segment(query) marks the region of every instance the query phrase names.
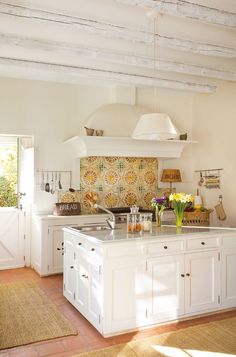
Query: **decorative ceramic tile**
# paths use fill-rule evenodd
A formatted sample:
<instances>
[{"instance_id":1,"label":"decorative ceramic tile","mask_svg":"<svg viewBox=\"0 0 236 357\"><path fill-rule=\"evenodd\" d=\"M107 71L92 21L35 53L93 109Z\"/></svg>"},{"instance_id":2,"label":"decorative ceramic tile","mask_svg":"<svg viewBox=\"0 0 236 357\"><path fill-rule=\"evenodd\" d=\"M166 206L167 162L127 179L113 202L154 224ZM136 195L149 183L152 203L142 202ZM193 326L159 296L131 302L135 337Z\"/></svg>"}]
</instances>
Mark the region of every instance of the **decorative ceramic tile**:
<instances>
[{"instance_id":1,"label":"decorative ceramic tile","mask_svg":"<svg viewBox=\"0 0 236 357\"><path fill-rule=\"evenodd\" d=\"M89 157L87 158L82 158L80 162L81 182L81 203L84 211L89 210L89 205L86 201L88 192L95 192L98 196L98 203L106 207L132 206L134 204L146 208L150 208L150 201L157 191L157 186L158 160L154 158L138 158L128 157L124 158L120 157Z\"/></svg>"}]
</instances>

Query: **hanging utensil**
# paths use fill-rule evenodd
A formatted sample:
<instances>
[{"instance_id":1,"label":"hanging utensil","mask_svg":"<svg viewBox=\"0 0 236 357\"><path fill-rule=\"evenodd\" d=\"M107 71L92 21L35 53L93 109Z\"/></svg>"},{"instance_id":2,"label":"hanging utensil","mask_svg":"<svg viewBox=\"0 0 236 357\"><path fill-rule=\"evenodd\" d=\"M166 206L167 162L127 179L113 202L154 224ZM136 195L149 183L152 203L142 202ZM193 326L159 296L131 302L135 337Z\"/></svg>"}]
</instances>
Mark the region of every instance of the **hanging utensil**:
<instances>
[{"instance_id":1,"label":"hanging utensil","mask_svg":"<svg viewBox=\"0 0 236 357\"><path fill-rule=\"evenodd\" d=\"M48 172L47 171L47 181L45 185L45 190L46 192L50 192L49 176Z\"/></svg>"},{"instance_id":2,"label":"hanging utensil","mask_svg":"<svg viewBox=\"0 0 236 357\"><path fill-rule=\"evenodd\" d=\"M202 172L200 172L200 179L198 183L199 186L202 186L204 184L204 180Z\"/></svg>"},{"instance_id":3,"label":"hanging utensil","mask_svg":"<svg viewBox=\"0 0 236 357\"><path fill-rule=\"evenodd\" d=\"M54 177L54 173L52 172L51 187L51 191L50 189L51 194L54 194L55 192Z\"/></svg>"},{"instance_id":4,"label":"hanging utensil","mask_svg":"<svg viewBox=\"0 0 236 357\"><path fill-rule=\"evenodd\" d=\"M42 176L40 188L43 192L45 189L44 175L44 172L42 172Z\"/></svg>"},{"instance_id":5,"label":"hanging utensil","mask_svg":"<svg viewBox=\"0 0 236 357\"><path fill-rule=\"evenodd\" d=\"M61 174L59 171L59 175L58 186L59 190L62 190L61 178Z\"/></svg>"}]
</instances>

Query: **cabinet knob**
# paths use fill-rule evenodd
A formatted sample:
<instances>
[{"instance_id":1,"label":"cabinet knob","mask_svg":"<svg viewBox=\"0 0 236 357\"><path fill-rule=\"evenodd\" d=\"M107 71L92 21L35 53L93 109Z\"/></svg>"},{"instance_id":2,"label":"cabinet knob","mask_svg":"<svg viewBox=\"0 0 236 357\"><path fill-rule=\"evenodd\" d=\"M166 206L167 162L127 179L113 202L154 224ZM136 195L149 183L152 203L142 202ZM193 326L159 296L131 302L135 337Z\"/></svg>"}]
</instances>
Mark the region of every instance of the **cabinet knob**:
<instances>
[{"instance_id":1,"label":"cabinet knob","mask_svg":"<svg viewBox=\"0 0 236 357\"><path fill-rule=\"evenodd\" d=\"M201 241L201 245L205 245L205 244L204 240L202 243Z\"/></svg>"},{"instance_id":2,"label":"cabinet knob","mask_svg":"<svg viewBox=\"0 0 236 357\"><path fill-rule=\"evenodd\" d=\"M95 248L91 248L91 251L95 251Z\"/></svg>"},{"instance_id":3,"label":"cabinet knob","mask_svg":"<svg viewBox=\"0 0 236 357\"><path fill-rule=\"evenodd\" d=\"M62 242L62 246L64 246L64 242Z\"/></svg>"},{"instance_id":4,"label":"cabinet knob","mask_svg":"<svg viewBox=\"0 0 236 357\"><path fill-rule=\"evenodd\" d=\"M74 266L70 266L70 269L74 269Z\"/></svg>"},{"instance_id":5,"label":"cabinet knob","mask_svg":"<svg viewBox=\"0 0 236 357\"><path fill-rule=\"evenodd\" d=\"M168 247L166 246L164 246L164 249L168 249Z\"/></svg>"},{"instance_id":6,"label":"cabinet knob","mask_svg":"<svg viewBox=\"0 0 236 357\"><path fill-rule=\"evenodd\" d=\"M80 242L77 244L80 246L83 244Z\"/></svg>"},{"instance_id":7,"label":"cabinet knob","mask_svg":"<svg viewBox=\"0 0 236 357\"><path fill-rule=\"evenodd\" d=\"M189 273L185 273L187 274L185 275L189 277L191 275Z\"/></svg>"},{"instance_id":8,"label":"cabinet knob","mask_svg":"<svg viewBox=\"0 0 236 357\"><path fill-rule=\"evenodd\" d=\"M62 250L60 249L62 248L57 248L58 251Z\"/></svg>"},{"instance_id":9,"label":"cabinet knob","mask_svg":"<svg viewBox=\"0 0 236 357\"><path fill-rule=\"evenodd\" d=\"M181 274L181 277L185 277L185 274Z\"/></svg>"},{"instance_id":10,"label":"cabinet knob","mask_svg":"<svg viewBox=\"0 0 236 357\"><path fill-rule=\"evenodd\" d=\"M84 274L82 274L82 277L86 278L86 275Z\"/></svg>"}]
</instances>

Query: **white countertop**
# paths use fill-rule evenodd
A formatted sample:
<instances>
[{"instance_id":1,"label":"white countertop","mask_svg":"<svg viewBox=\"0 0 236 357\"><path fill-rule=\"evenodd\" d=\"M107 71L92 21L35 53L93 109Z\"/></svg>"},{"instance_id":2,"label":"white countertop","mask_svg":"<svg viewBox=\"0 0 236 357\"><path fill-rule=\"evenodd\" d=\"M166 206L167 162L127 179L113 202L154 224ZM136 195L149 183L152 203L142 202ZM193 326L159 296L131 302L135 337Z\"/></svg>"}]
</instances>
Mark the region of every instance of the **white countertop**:
<instances>
[{"instance_id":1,"label":"white countertop","mask_svg":"<svg viewBox=\"0 0 236 357\"><path fill-rule=\"evenodd\" d=\"M152 233L127 233L126 224L119 224L115 230L91 231L80 231L67 226L64 230L71 233L75 235L81 235L85 236L90 240L100 243L126 242L135 240L140 241L150 239L150 240L161 239L172 237L184 238L185 237L202 235L207 236L222 234L229 234L236 233L236 229L226 229L214 227L189 227L185 226L181 228L169 225L164 225L160 228L156 227L154 222Z\"/></svg>"}]
</instances>

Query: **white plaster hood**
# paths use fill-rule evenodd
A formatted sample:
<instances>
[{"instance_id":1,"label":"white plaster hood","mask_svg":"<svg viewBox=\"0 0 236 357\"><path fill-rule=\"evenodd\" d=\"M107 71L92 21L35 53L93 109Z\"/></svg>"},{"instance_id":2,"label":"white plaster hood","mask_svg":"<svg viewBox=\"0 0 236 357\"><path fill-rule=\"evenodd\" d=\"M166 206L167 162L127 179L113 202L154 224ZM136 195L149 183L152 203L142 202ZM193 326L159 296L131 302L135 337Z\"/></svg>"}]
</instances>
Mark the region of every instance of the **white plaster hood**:
<instances>
[{"instance_id":1,"label":"white plaster hood","mask_svg":"<svg viewBox=\"0 0 236 357\"><path fill-rule=\"evenodd\" d=\"M104 136L86 136L83 127L81 130L82 135L75 136L65 141L71 148L73 156L79 158L91 156L110 156L133 157L144 157L173 158L180 158L183 150L185 146L191 143L195 143L195 141L165 140L156 141L144 140L136 140L131 138L132 131L141 115L142 115L151 111L149 109L133 105L115 103L107 105L96 110L86 121L83 126L89 127L97 130L100 129L104 130Z\"/></svg>"}]
</instances>

